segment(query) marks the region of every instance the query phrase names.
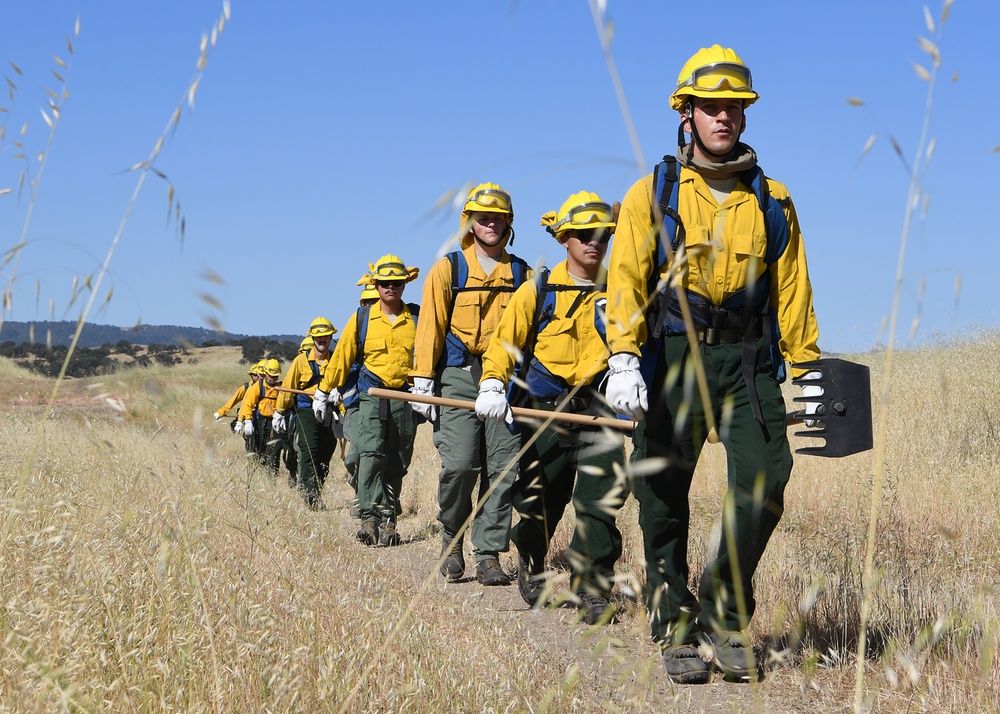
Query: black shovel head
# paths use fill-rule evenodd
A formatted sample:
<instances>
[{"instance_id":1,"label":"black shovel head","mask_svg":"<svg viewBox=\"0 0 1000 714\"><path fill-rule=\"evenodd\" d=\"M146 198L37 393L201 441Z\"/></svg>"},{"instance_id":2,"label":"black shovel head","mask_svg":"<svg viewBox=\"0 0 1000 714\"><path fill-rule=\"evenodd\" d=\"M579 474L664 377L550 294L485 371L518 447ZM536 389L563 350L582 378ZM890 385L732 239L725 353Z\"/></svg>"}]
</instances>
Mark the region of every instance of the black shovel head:
<instances>
[{"instance_id":1,"label":"black shovel head","mask_svg":"<svg viewBox=\"0 0 1000 714\"><path fill-rule=\"evenodd\" d=\"M820 379L793 378L793 384L799 386L814 385L823 388L823 395L818 397L793 397L794 402L819 402L816 414L807 416L802 409L789 414L790 421L801 422L807 418L818 420L819 426L795 432L796 436L825 438L825 445L795 449L797 454L831 457L842 457L871 449L873 444L870 372L868 367L837 358L826 358L792 365L798 369L821 372Z\"/></svg>"}]
</instances>

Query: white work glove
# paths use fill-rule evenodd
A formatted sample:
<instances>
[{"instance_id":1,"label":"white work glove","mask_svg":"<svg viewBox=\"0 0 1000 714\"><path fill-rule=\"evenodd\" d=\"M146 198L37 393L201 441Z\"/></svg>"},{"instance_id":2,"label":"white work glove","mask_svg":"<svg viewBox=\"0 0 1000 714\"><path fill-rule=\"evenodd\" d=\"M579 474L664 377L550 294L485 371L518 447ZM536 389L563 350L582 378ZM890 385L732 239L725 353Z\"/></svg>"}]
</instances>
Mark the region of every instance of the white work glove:
<instances>
[{"instance_id":1,"label":"white work glove","mask_svg":"<svg viewBox=\"0 0 1000 714\"><path fill-rule=\"evenodd\" d=\"M505 422L509 424L513 422L513 415L508 404L505 385L499 379L489 378L481 382L476 403L476 413L479 419L484 421L488 419L498 423Z\"/></svg>"},{"instance_id":2,"label":"white work glove","mask_svg":"<svg viewBox=\"0 0 1000 714\"><path fill-rule=\"evenodd\" d=\"M341 394L337 388L333 388L329 394L328 402L332 408L336 409L342 400Z\"/></svg>"},{"instance_id":3,"label":"white work glove","mask_svg":"<svg viewBox=\"0 0 1000 714\"><path fill-rule=\"evenodd\" d=\"M640 421L648 410L647 388L640 372L639 357L629 353L617 353L608 358L608 373L606 391L607 402L613 411L634 421Z\"/></svg>"},{"instance_id":4,"label":"white work glove","mask_svg":"<svg viewBox=\"0 0 1000 714\"><path fill-rule=\"evenodd\" d=\"M277 436L284 436L287 432L287 417L281 412L275 412L272 417L272 432Z\"/></svg>"},{"instance_id":5,"label":"white work glove","mask_svg":"<svg viewBox=\"0 0 1000 714\"><path fill-rule=\"evenodd\" d=\"M433 379L419 377L415 377L413 381L413 385L411 393L423 396L434 396L434 383ZM431 404L427 404L411 402L412 410L429 421L433 422L437 415L437 410L435 406Z\"/></svg>"},{"instance_id":6,"label":"white work glove","mask_svg":"<svg viewBox=\"0 0 1000 714\"><path fill-rule=\"evenodd\" d=\"M313 397L312 408L317 422L322 423L326 421L330 407L329 405L330 393L320 390L318 387Z\"/></svg>"},{"instance_id":7,"label":"white work glove","mask_svg":"<svg viewBox=\"0 0 1000 714\"><path fill-rule=\"evenodd\" d=\"M219 421L223 418L222 414L218 412L214 412L214 417L215 421Z\"/></svg>"},{"instance_id":8,"label":"white work glove","mask_svg":"<svg viewBox=\"0 0 1000 714\"><path fill-rule=\"evenodd\" d=\"M243 422L243 436L248 438L253 436L254 429L252 421L248 420Z\"/></svg>"},{"instance_id":9,"label":"white work glove","mask_svg":"<svg viewBox=\"0 0 1000 714\"><path fill-rule=\"evenodd\" d=\"M823 386L807 384L802 386L802 396L807 398L812 397L818 397L824 394ZM820 404L819 402L804 402L804 410L806 415L816 415ZM808 372L799 379L801 380L814 380L822 378L822 372L815 370ZM804 419L803 422L807 427L814 427L818 425L819 419Z\"/></svg>"},{"instance_id":10,"label":"white work glove","mask_svg":"<svg viewBox=\"0 0 1000 714\"><path fill-rule=\"evenodd\" d=\"M233 429L234 433L238 434L242 434L243 430L243 426L244 422L238 422L234 425Z\"/></svg>"}]
</instances>

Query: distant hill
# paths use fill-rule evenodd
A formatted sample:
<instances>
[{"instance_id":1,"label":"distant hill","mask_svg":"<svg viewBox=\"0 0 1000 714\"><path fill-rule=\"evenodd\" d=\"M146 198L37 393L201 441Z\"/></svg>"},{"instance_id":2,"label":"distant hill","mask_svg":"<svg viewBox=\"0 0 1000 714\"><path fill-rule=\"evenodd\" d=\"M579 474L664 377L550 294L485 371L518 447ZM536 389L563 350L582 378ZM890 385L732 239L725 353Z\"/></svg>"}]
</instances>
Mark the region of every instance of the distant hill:
<instances>
[{"instance_id":1,"label":"distant hill","mask_svg":"<svg viewBox=\"0 0 1000 714\"><path fill-rule=\"evenodd\" d=\"M257 335L251 336L202 328L167 325L141 325L137 327L123 327L86 323L82 331L79 346L91 348L109 344L113 345L123 340L136 345L157 344L179 346L183 343L190 343L196 346L203 346L206 342L222 344L236 343L248 337L258 337L279 342L289 341L297 343L302 339L302 335ZM10 341L19 344L31 342L45 344L69 346L77 327L76 321L50 321L22 322L4 321L0 327L0 343Z\"/></svg>"}]
</instances>

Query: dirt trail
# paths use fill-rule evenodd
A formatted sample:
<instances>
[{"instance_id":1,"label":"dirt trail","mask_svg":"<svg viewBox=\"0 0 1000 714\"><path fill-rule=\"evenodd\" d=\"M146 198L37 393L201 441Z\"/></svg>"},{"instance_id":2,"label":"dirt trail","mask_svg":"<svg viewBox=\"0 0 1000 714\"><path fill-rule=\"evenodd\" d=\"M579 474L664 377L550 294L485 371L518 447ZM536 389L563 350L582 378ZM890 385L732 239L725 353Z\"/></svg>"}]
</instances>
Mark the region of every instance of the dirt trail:
<instances>
[{"instance_id":1,"label":"dirt trail","mask_svg":"<svg viewBox=\"0 0 1000 714\"><path fill-rule=\"evenodd\" d=\"M437 534L426 527L426 514L401 518L399 527L405 542L396 548L370 548L371 554L399 583L420 593L417 597L427 600L414 606L418 618L422 609L444 598L458 610L472 602L476 608L496 614L497 622L514 622L520 626L505 628L513 636L528 637L558 657L560 652L566 668L576 666L584 691L608 693L606 711L732 712L761 712L780 714L788 712L849 711L848 706L817 701L817 693L810 689L803 701L801 672L794 668L775 668L758 685L726 683L718 673L708 685L684 686L670 683L650 637L642 610L627 612L613 625L589 627L578 621L576 609L565 607L533 611L522 601L515 582L506 587L483 587L475 581L473 562L466 551L466 579L449 585L438 574L428 577L436 568L440 546ZM337 462L324 496L329 509L329 518L346 539L353 539L358 522L349 517L349 507L353 494L341 477L343 468ZM507 553L501 557L502 566L512 575L516 569L515 554Z\"/></svg>"}]
</instances>

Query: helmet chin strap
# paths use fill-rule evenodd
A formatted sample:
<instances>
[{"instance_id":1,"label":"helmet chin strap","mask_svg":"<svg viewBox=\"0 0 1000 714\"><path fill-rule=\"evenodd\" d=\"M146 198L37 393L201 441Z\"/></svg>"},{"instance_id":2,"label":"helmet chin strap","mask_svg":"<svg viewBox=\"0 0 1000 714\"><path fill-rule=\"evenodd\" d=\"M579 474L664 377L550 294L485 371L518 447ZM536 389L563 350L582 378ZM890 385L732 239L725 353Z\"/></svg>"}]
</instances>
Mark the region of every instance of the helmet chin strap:
<instances>
[{"instance_id":1,"label":"helmet chin strap","mask_svg":"<svg viewBox=\"0 0 1000 714\"><path fill-rule=\"evenodd\" d=\"M484 247L491 248L503 243L504 236L503 234L498 242L492 245L486 243L478 237L473 229L472 233L474 241ZM513 245L514 239L514 231L512 226L508 225L507 230L509 233L509 240L507 241L507 245Z\"/></svg>"},{"instance_id":2,"label":"helmet chin strap","mask_svg":"<svg viewBox=\"0 0 1000 714\"><path fill-rule=\"evenodd\" d=\"M684 115L690 128L690 133L700 150L707 155L717 159L723 159L731 154L736 145L735 142L733 149L721 154L711 151L704 143L701 139L697 131L693 117L693 110L692 103L690 100L686 103ZM686 145L684 134L684 123L680 122L678 132L678 146L683 147ZM745 116L742 116L740 131L737 138L737 144L745 129L746 123Z\"/></svg>"}]
</instances>

